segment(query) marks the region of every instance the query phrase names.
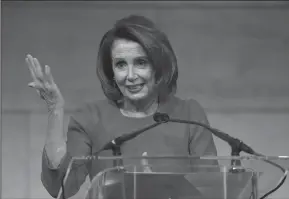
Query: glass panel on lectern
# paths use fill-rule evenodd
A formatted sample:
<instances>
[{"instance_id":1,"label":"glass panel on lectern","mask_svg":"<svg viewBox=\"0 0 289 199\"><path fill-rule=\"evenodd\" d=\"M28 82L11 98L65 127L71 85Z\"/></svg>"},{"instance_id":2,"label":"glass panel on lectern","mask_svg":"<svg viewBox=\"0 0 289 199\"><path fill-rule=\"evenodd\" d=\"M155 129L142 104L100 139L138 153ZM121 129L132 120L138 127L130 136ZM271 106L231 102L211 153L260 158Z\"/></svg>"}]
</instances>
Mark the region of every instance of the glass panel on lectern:
<instances>
[{"instance_id":1,"label":"glass panel on lectern","mask_svg":"<svg viewBox=\"0 0 289 199\"><path fill-rule=\"evenodd\" d=\"M65 184L70 184L69 180L70 176L73 172L80 164L85 162L95 169L100 170L91 179L90 185L82 194L78 194L78 197L89 199L187 199L258 199L267 192L276 187L283 174L281 169L272 164L272 162L280 165L287 169L289 168L289 157L266 157L262 158L258 157L243 156L239 157L192 157L170 156L145 156L147 165L141 165L143 157L124 157L120 158L110 157L103 157L83 159L77 158L72 161L70 169L67 173ZM242 163L238 166L232 167L232 163ZM283 187L288 186L288 183L283 185Z\"/></svg>"}]
</instances>

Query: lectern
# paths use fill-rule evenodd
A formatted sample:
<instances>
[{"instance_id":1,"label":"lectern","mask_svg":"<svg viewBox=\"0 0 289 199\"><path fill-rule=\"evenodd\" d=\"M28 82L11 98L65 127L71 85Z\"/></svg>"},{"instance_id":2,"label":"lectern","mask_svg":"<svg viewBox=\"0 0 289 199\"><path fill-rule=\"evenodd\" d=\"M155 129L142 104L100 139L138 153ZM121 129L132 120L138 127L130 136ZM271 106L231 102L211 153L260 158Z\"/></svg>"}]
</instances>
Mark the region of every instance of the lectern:
<instances>
[{"instance_id":1,"label":"lectern","mask_svg":"<svg viewBox=\"0 0 289 199\"><path fill-rule=\"evenodd\" d=\"M277 164L286 169L289 169L289 156L271 157L247 156L239 156L235 157L231 156L226 157L214 156L205 156L201 157L195 156L163 156L149 156L125 157L121 156L111 157L105 157L101 156L95 157L77 157L73 158L67 171L64 181L64 186L70 174L73 167L74 162L78 162L92 161L96 164L104 161L110 166L100 172L91 179L90 185L82 197L84 199L258 199L276 186L280 180L283 174ZM241 166L232 168L231 164L232 160L240 160ZM143 157L148 163L148 165L141 165ZM59 198L63 192L60 189Z\"/></svg>"}]
</instances>

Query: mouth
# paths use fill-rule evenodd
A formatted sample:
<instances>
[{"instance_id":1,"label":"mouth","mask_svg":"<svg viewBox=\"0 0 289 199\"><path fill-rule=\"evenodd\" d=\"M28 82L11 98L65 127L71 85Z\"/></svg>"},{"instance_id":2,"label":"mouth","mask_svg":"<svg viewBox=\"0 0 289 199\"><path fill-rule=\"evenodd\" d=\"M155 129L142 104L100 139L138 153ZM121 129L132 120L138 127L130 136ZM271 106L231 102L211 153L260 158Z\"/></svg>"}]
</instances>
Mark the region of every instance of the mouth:
<instances>
[{"instance_id":1,"label":"mouth","mask_svg":"<svg viewBox=\"0 0 289 199\"><path fill-rule=\"evenodd\" d=\"M140 91L141 89L142 91L142 87L143 88L145 84L143 82L142 84L128 85L126 87L128 91L132 93L136 93Z\"/></svg>"}]
</instances>

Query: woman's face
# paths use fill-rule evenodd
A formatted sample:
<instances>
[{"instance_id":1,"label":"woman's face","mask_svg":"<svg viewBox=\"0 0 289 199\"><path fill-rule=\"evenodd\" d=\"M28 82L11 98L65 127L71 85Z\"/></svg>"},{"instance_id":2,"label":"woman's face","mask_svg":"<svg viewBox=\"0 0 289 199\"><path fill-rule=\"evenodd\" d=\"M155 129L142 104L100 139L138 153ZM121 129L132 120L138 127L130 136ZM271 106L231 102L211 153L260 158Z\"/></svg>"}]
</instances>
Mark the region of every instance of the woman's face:
<instances>
[{"instance_id":1,"label":"woman's face","mask_svg":"<svg viewBox=\"0 0 289 199\"><path fill-rule=\"evenodd\" d=\"M133 101L146 99L153 93L155 82L153 67L150 63L146 54L142 47L138 43L128 40L122 39L118 39L113 42L112 48L112 64L115 80L120 90L125 97Z\"/></svg>"}]
</instances>

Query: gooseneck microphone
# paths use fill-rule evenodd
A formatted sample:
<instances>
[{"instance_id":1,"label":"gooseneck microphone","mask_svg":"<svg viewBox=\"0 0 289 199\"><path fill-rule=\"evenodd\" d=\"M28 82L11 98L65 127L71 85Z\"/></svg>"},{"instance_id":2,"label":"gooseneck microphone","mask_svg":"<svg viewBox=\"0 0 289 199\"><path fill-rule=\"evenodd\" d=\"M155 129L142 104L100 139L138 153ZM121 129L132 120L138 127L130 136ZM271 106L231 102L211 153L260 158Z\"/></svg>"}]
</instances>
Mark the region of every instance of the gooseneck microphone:
<instances>
[{"instance_id":1,"label":"gooseneck microphone","mask_svg":"<svg viewBox=\"0 0 289 199\"><path fill-rule=\"evenodd\" d=\"M136 137L142 133L161 124L163 122L158 122L151 125L145 127L141 129L130 133L124 134L110 141L106 144L103 146L102 150L113 150L116 146L120 146L124 143Z\"/></svg>"},{"instance_id":2,"label":"gooseneck microphone","mask_svg":"<svg viewBox=\"0 0 289 199\"><path fill-rule=\"evenodd\" d=\"M114 156L121 156L121 145L126 142L136 137L142 133L161 124L161 122L158 122L151 125L145 127L141 129L137 130L133 132L124 134L110 141L104 145L100 151L109 150L112 150ZM113 161L114 166L123 166L123 164L122 159L118 159ZM99 151L95 153L99 154Z\"/></svg>"},{"instance_id":3,"label":"gooseneck microphone","mask_svg":"<svg viewBox=\"0 0 289 199\"><path fill-rule=\"evenodd\" d=\"M254 150L250 147L238 139L234 138L227 134L217 129L213 128L212 128L208 125L199 122L188 120L175 119L171 119L168 114L164 113L155 113L154 118L155 122L166 122L183 123L196 125L201 126L210 131L217 137L228 143L231 147L231 155L234 156L239 156L241 151L251 154L255 154ZM231 159L231 167L230 172L236 173L239 172L244 172L244 169L240 168L241 166L241 161L237 159L233 159L232 161Z\"/></svg>"},{"instance_id":4,"label":"gooseneck microphone","mask_svg":"<svg viewBox=\"0 0 289 199\"><path fill-rule=\"evenodd\" d=\"M250 147L238 139L231 136L217 129L213 128L206 124L194 121L187 120L175 119L170 118L168 114L156 112L153 117L155 123L145 127L139 130L137 130L131 133L124 134L120 136L115 138L107 143L96 152L86 159L92 159L96 156L101 152L107 150L112 150L114 156L121 156L121 145L130 140L134 138L148 130L153 128L163 123L172 122L176 123L180 123L191 124L201 126L208 130L212 132L212 134L226 142L231 146L232 150L231 155L235 156L239 156L242 151L253 155L260 156L264 156L257 153ZM278 186L273 189L259 199L264 199L270 194L277 190L284 182L287 176L288 171L279 165L273 162L267 160L265 161L277 167L284 172L284 176L282 180L278 185ZM232 160L231 163L232 167L237 166L241 166L240 160ZM117 166L122 165L122 159L119 159L117 163L117 160L114 160L114 165ZM62 186L63 198L65 199L64 192L64 188L63 179ZM241 170L236 169L237 172Z\"/></svg>"},{"instance_id":5,"label":"gooseneck microphone","mask_svg":"<svg viewBox=\"0 0 289 199\"><path fill-rule=\"evenodd\" d=\"M155 113L154 116L154 120L159 123L165 123L169 122L180 123L192 124L196 125L201 126L212 132L212 134L226 142L230 145L232 150L231 155L234 156L239 156L242 151L252 155L264 157L265 156L256 152L250 147L238 139L231 136L217 129L213 128L212 128L208 125L198 122L178 119L174 119L170 118L168 114L164 113ZM287 177L288 169L286 169L278 164L272 161L268 160L262 160L280 169L284 174L283 176L276 187L269 191L261 197L260 198L260 199L264 199L269 195L276 191L277 190L283 185ZM239 160L231 160L231 165L233 169L231 169L231 172L236 172L245 171L241 169L234 169L234 166L241 166L241 161Z\"/></svg>"},{"instance_id":6,"label":"gooseneck microphone","mask_svg":"<svg viewBox=\"0 0 289 199\"><path fill-rule=\"evenodd\" d=\"M112 140L108 142L96 152L91 155L86 157L87 160L89 160L93 159L99 155L102 151L111 150L112 150L113 156L121 156L121 145L127 141L128 141L136 137L142 133L161 124L163 122L158 122L151 125L147 126L143 128L130 133L127 133L115 138ZM65 192L64 182L66 181L67 176L63 176L63 178L61 182L62 191L60 191L57 198L61 198L60 197L62 194L62 199L66 199ZM122 159L116 159L118 160L113 160L113 165L117 167L119 166L123 166L123 164ZM81 166L83 165L78 165Z\"/></svg>"},{"instance_id":7,"label":"gooseneck microphone","mask_svg":"<svg viewBox=\"0 0 289 199\"><path fill-rule=\"evenodd\" d=\"M229 144L234 150L238 150L238 153L242 152L241 151L245 152L249 154L255 154L255 151L250 147L238 139L231 136L217 129L213 128L212 128L208 125L199 122L186 120L176 119L172 119L165 113L155 113L154 118L155 121L157 122L161 122L165 123L166 122L183 123L192 124L196 125L201 126L212 132L215 136L223 140ZM234 155L238 155L237 152L233 152L237 154L231 154Z\"/></svg>"},{"instance_id":8,"label":"gooseneck microphone","mask_svg":"<svg viewBox=\"0 0 289 199\"><path fill-rule=\"evenodd\" d=\"M88 160L89 160L93 159L99 155L102 151L111 150L113 154L113 156L121 156L121 145L126 142L136 137L142 133L161 124L163 122L158 122L151 125L147 126L143 128L130 133L127 133L115 138L108 142L96 152L86 158ZM58 198L60 198L60 197L62 193L62 199L66 199L65 194L64 185L65 179L65 175L62 180L61 186L62 188L62 192L59 192ZM116 159L118 160L113 160L113 165L117 167L119 166L123 166L123 164L122 159Z\"/></svg>"}]
</instances>

